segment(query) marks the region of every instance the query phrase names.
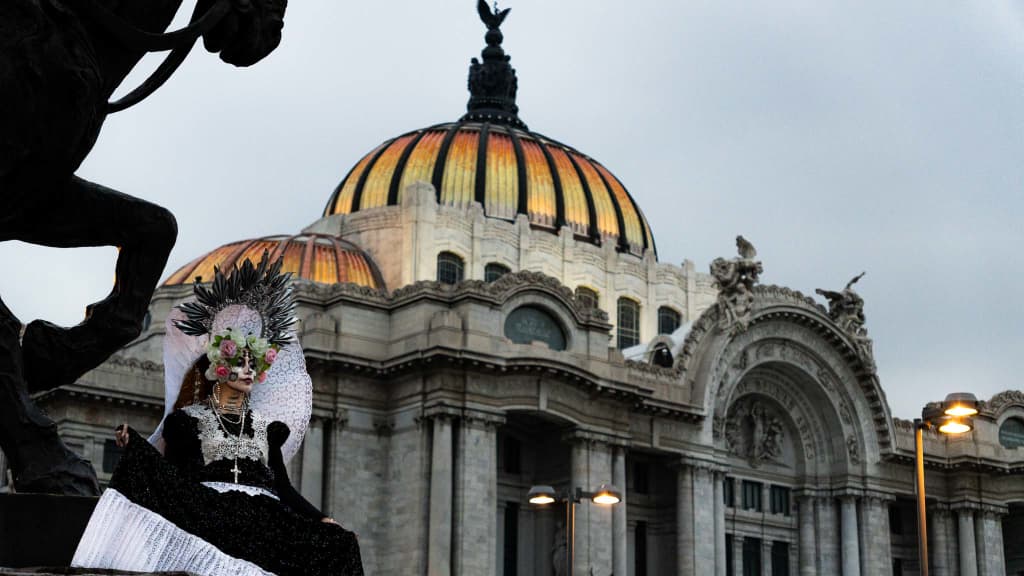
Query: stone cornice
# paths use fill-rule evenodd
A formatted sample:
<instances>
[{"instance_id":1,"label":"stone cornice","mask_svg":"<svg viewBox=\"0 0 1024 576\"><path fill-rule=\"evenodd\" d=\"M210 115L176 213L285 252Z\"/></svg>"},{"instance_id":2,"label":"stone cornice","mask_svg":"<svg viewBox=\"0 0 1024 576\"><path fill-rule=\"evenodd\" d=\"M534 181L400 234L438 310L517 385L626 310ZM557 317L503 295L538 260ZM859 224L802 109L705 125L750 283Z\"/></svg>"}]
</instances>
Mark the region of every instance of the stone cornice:
<instances>
[{"instance_id":1,"label":"stone cornice","mask_svg":"<svg viewBox=\"0 0 1024 576\"><path fill-rule=\"evenodd\" d=\"M980 412L991 417L998 417L1003 411L1012 406L1019 406L1024 408L1024 391L1016 390L1006 390L995 395L987 401L980 402Z\"/></svg>"}]
</instances>

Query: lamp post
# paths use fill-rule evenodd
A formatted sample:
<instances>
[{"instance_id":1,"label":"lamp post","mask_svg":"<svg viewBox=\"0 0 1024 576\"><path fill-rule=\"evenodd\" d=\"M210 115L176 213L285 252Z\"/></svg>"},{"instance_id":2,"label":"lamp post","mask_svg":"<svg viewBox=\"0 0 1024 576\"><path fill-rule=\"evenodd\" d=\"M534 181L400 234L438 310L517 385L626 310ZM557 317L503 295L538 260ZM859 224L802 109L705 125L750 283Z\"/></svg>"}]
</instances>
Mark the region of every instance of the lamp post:
<instances>
[{"instance_id":1,"label":"lamp post","mask_svg":"<svg viewBox=\"0 0 1024 576\"><path fill-rule=\"evenodd\" d=\"M914 420L916 463L916 484L918 515L918 533L921 576L929 576L925 490L923 439L923 430L935 427L941 434L958 435L973 430L972 418L978 413L976 396L969 393L952 393L939 405L926 406L922 411L922 418Z\"/></svg>"},{"instance_id":2,"label":"lamp post","mask_svg":"<svg viewBox=\"0 0 1024 576\"><path fill-rule=\"evenodd\" d=\"M567 576L573 576L575 548L575 505L585 498L589 499L596 504L605 505L615 505L621 501L621 492L613 484L601 484L595 492L583 491L579 486L570 491L556 491L553 487L546 485L536 485L531 487L528 494L528 501L535 505L546 505L556 502L566 503L566 560Z\"/></svg>"}]
</instances>

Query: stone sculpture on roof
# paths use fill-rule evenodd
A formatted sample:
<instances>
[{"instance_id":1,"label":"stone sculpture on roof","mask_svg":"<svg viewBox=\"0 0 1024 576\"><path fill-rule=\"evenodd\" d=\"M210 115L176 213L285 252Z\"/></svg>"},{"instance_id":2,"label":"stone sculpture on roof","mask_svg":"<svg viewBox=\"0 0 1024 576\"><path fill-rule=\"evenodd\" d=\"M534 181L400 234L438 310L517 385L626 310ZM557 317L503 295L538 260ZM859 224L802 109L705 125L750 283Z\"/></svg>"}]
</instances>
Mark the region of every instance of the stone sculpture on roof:
<instances>
[{"instance_id":1,"label":"stone sculpture on roof","mask_svg":"<svg viewBox=\"0 0 1024 576\"><path fill-rule=\"evenodd\" d=\"M869 366L873 366L873 356L872 341L868 336L865 326L864 299L851 288L856 283L867 273L863 272L852 278L841 291L837 292L823 289L816 289L816 293L825 297L829 304L829 317L845 332L854 340L860 356Z\"/></svg>"},{"instance_id":2,"label":"stone sculpture on roof","mask_svg":"<svg viewBox=\"0 0 1024 576\"><path fill-rule=\"evenodd\" d=\"M710 266L710 272L718 289L717 305L719 309L719 326L724 330L728 330L733 333L740 333L746 330L749 324L754 298L753 287L758 281L759 274L763 272L762 262L755 260L757 253L753 245L740 234L736 239L739 256L730 260L720 257L713 260Z\"/></svg>"}]
</instances>

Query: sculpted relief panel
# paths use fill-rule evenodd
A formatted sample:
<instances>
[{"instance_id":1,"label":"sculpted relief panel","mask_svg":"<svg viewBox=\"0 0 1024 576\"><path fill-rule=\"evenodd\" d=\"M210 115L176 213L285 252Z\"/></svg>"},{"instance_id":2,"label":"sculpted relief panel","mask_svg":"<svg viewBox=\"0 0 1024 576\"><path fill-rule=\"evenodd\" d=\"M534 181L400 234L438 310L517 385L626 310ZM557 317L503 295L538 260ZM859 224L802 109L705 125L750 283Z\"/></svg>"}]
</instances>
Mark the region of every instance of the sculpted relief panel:
<instances>
[{"instance_id":1,"label":"sculpted relief panel","mask_svg":"<svg viewBox=\"0 0 1024 576\"><path fill-rule=\"evenodd\" d=\"M788 464L787 460L791 460L792 450L784 450L785 435L783 421L778 412L771 403L753 396L746 396L735 403L730 409L725 425L725 433L726 447L730 453L746 461L754 468L760 467L762 463L769 462L779 464Z\"/></svg>"}]
</instances>

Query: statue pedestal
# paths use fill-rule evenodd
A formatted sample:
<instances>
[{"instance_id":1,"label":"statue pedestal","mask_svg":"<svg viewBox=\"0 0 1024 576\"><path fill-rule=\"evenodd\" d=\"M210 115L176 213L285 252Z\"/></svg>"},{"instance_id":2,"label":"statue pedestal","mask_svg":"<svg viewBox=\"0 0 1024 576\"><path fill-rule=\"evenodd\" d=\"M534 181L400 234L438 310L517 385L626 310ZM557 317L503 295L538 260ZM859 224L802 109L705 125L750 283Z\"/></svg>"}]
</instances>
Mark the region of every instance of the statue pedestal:
<instances>
[{"instance_id":1,"label":"statue pedestal","mask_svg":"<svg viewBox=\"0 0 1024 576\"><path fill-rule=\"evenodd\" d=\"M17 568L40 566L65 567L69 565L81 536L99 498L93 497L49 495L45 494L0 494L0 567ZM0 573L8 574L1 568Z\"/></svg>"}]
</instances>

